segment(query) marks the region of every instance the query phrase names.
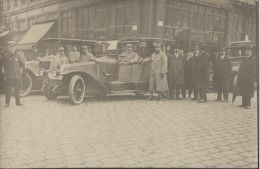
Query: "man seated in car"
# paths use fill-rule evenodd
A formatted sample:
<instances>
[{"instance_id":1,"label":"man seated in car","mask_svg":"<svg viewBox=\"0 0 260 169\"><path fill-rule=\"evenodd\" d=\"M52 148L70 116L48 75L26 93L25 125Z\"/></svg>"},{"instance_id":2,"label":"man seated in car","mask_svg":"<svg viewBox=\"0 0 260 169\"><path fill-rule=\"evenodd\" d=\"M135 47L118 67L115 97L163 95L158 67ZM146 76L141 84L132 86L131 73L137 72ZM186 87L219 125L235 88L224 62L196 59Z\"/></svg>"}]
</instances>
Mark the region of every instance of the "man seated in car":
<instances>
[{"instance_id":1,"label":"man seated in car","mask_svg":"<svg viewBox=\"0 0 260 169\"><path fill-rule=\"evenodd\" d=\"M59 50L56 56L55 55L51 63L50 68L51 69L60 69L62 65L67 64L69 64L69 62L66 56L65 55L64 51L64 47L59 47Z\"/></svg>"},{"instance_id":2,"label":"man seated in car","mask_svg":"<svg viewBox=\"0 0 260 169\"><path fill-rule=\"evenodd\" d=\"M119 55L119 64L131 64L136 63L138 62L140 58L138 54L133 51L133 47L132 44L127 44L126 52L123 53Z\"/></svg>"},{"instance_id":3,"label":"man seated in car","mask_svg":"<svg viewBox=\"0 0 260 169\"><path fill-rule=\"evenodd\" d=\"M77 49L77 47L78 46L74 45L73 44L72 51L69 52L69 59L68 57L69 62L73 63L78 61L80 58L80 53Z\"/></svg>"},{"instance_id":4,"label":"man seated in car","mask_svg":"<svg viewBox=\"0 0 260 169\"><path fill-rule=\"evenodd\" d=\"M88 47L89 46L82 46L83 53L80 59L78 60L81 62L86 62L91 59L94 59L94 56L89 52Z\"/></svg>"}]
</instances>

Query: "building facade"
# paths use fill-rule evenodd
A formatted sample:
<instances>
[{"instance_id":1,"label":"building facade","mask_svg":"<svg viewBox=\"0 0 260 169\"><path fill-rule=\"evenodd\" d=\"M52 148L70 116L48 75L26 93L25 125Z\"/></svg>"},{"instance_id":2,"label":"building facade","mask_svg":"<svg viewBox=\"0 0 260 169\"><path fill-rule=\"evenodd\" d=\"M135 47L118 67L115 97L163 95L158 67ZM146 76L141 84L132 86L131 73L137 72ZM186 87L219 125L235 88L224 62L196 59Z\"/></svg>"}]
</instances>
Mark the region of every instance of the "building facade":
<instances>
[{"instance_id":1,"label":"building facade","mask_svg":"<svg viewBox=\"0 0 260 169\"><path fill-rule=\"evenodd\" d=\"M256 42L256 32L257 8L256 1L252 0L2 0L3 11L2 13L3 21L0 26L9 31L8 38L20 42L29 31L33 25L42 24L48 22L54 22L54 25L46 32L49 36L56 37L103 40L113 40L125 37L152 37L173 39L184 47L190 47L195 44L218 45L227 44L232 41L250 40Z\"/></svg>"}]
</instances>

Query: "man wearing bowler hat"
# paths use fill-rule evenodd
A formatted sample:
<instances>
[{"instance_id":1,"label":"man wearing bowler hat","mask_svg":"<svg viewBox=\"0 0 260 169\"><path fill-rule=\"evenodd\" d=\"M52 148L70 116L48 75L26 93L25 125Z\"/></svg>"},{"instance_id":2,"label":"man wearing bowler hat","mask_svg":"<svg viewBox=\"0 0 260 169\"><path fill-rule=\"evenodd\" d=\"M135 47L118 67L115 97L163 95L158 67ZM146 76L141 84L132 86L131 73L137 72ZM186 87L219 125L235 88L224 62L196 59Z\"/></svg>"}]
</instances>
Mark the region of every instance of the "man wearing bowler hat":
<instances>
[{"instance_id":1,"label":"man wearing bowler hat","mask_svg":"<svg viewBox=\"0 0 260 169\"><path fill-rule=\"evenodd\" d=\"M240 64L240 68L239 68L237 81L236 88L236 93L238 96L242 96L242 103L241 107L243 107L247 109L250 109L251 107L251 97L255 96L254 95L254 84L256 76L256 64L257 62L255 57L253 54L253 49L251 46L247 46L245 50L246 59Z\"/></svg>"},{"instance_id":2,"label":"man wearing bowler hat","mask_svg":"<svg viewBox=\"0 0 260 169\"><path fill-rule=\"evenodd\" d=\"M138 54L137 53L133 51L133 45L131 44L127 44L126 48L126 52L123 53L119 55L119 60L120 62L118 63L123 64L131 64L136 63L138 62L140 58Z\"/></svg>"},{"instance_id":3,"label":"man wearing bowler hat","mask_svg":"<svg viewBox=\"0 0 260 169\"><path fill-rule=\"evenodd\" d=\"M16 53L16 42L14 41L9 41L8 44L8 52L5 53L1 61L2 61L4 73L5 73L6 84L5 88L6 94L5 107L9 107L11 95L12 88L14 88L15 97L16 105L19 106L23 106L20 102L20 94L19 96L20 90L21 75L21 71L24 67L24 66L23 62L20 59L18 55Z\"/></svg>"},{"instance_id":4,"label":"man wearing bowler hat","mask_svg":"<svg viewBox=\"0 0 260 169\"><path fill-rule=\"evenodd\" d=\"M218 95L216 101L228 102L228 98L229 82L232 71L232 68L230 58L227 57L225 51L226 50L225 47L220 47L219 52L218 50L219 56L220 57L216 58L214 68L215 85L217 92ZM223 96L223 101L222 98L222 94Z\"/></svg>"}]
</instances>

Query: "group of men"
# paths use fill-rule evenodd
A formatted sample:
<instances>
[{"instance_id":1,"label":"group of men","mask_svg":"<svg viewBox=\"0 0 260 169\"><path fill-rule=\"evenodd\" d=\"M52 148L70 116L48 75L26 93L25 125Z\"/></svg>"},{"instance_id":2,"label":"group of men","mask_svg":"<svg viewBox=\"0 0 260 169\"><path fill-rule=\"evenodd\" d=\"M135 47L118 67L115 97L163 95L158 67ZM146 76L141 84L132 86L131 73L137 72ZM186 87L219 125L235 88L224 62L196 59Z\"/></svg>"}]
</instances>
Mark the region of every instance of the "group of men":
<instances>
[{"instance_id":1,"label":"group of men","mask_svg":"<svg viewBox=\"0 0 260 169\"><path fill-rule=\"evenodd\" d=\"M199 103L207 103L207 90L209 86L210 62L213 64L213 85L217 92L217 96L216 101L228 102L228 95L231 73L232 75L232 67L230 59L226 54L226 47L219 47L213 62L211 61L209 53L206 51L205 47L193 46L192 52L188 51L187 49L183 50L177 45L174 46L173 51L168 52L168 57L162 52L160 44L155 44L155 51L150 58L144 59L141 63L152 62L152 69L150 75L150 97L146 100L153 100L153 95L154 91L158 91L158 96L155 100L160 100L163 92L169 91L169 99L173 101L174 97L177 100L185 99L187 91L188 89L188 97L190 98L193 90L193 96L192 100L195 100ZM234 92L237 96L242 96L242 107L249 109L251 108L251 103L250 99L254 96L254 85L256 74L256 59L253 55L253 48L249 46L245 50L246 59L241 64L239 69L237 83ZM179 96L182 95L182 98Z\"/></svg>"},{"instance_id":2,"label":"group of men","mask_svg":"<svg viewBox=\"0 0 260 169\"><path fill-rule=\"evenodd\" d=\"M209 86L210 56L204 47L194 46L193 47L191 52L186 49L182 50L180 46L176 45L168 53L168 58L162 50L160 42L154 44L155 49L151 57L141 58L135 51L134 53L132 44L127 44L126 52L119 55L119 63L122 64L144 63L151 62L150 83L149 85L150 95L147 100L153 100L153 95L155 91L158 92L158 96L155 100L160 100L164 92L169 91L169 99L173 101L174 97L176 100L185 99L187 91L188 89L188 98L195 100L199 103L207 103L207 90ZM21 74L24 72L25 63L16 52L16 44L13 40L8 43L8 52L6 52L0 60L1 64L1 68L4 72L7 86L6 91L6 98L5 107L9 107L12 87L14 88L16 101L16 105L21 106L19 95ZM236 94L242 97L242 107L249 109L251 105L250 99L254 94L254 84L256 75L256 59L253 55L252 48L248 46L245 51L246 59L241 63L238 75L236 89ZM213 63L213 85L216 89L218 95L216 101L228 102L229 81L232 70L230 59L226 56L224 47L220 47L216 53ZM54 57L50 67L59 69L63 65L72 62L84 62L95 57L88 51L88 46L82 46L83 52L82 56L74 45L73 48L67 59L64 52L64 47L59 47L58 54ZM38 57L37 50L34 50L35 55L31 58ZM193 90L193 98L190 98Z\"/></svg>"}]
</instances>

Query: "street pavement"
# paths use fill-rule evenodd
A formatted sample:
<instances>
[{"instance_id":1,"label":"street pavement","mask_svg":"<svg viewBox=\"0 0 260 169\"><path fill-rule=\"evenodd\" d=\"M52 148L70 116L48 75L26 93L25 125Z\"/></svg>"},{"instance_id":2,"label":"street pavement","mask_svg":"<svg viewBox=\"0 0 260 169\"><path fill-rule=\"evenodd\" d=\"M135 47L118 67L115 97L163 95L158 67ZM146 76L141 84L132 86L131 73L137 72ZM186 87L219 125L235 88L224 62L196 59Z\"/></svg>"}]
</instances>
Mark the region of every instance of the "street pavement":
<instances>
[{"instance_id":1,"label":"street pavement","mask_svg":"<svg viewBox=\"0 0 260 169\"><path fill-rule=\"evenodd\" d=\"M256 93L252 101L252 108L248 110L238 107L242 101L239 96L231 107L231 103L213 102L217 95L212 93L208 94L208 103L200 104L188 99L179 101L175 100L149 101L144 100L147 96L139 97L132 94L122 95L113 95L95 98L85 98L83 103L79 105L72 105L67 97L59 97L51 102L37 92L29 96L22 98L23 107L15 106L14 97L9 108L3 108L4 102L4 96L0 95L0 168L30 167L34 168L41 167L71 167L147 167L206 168L258 168L257 104Z\"/></svg>"}]
</instances>

